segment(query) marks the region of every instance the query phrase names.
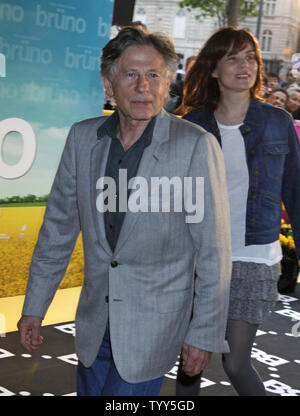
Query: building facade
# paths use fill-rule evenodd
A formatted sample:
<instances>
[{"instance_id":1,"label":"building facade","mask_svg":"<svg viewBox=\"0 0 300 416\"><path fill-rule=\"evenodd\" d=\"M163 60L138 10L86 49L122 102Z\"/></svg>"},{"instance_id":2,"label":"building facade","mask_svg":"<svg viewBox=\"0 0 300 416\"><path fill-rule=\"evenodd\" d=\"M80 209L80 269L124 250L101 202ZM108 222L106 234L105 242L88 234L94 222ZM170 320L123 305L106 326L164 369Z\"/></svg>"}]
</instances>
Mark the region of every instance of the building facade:
<instances>
[{"instance_id":1,"label":"building facade","mask_svg":"<svg viewBox=\"0 0 300 416\"><path fill-rule=\"evenodd\" d=\"M181 63L183 67L187 58L192 55L196 55L207 39L213 32L219 28L218 19L210 17L206 18L196 18L199 14L199 9L192 9L190 12L186 9L181 9L178 4L178 0L136 0L135 4L133 20L139 20L146 24L149 30L154 31L165 31L173 37L176 51L181 59ZM293 54L297 53L300 23L300 0L264 0L263 5L263 15L260 28L260 34L259 38L264 62L264 68L265 72L274 72L282 76L286 74L288 68L292 65L291 61ZM247 17L247 19L239 23L240 26L249 29L255 36L257 32L257 17Z\"/></svg>"}]
</instances>

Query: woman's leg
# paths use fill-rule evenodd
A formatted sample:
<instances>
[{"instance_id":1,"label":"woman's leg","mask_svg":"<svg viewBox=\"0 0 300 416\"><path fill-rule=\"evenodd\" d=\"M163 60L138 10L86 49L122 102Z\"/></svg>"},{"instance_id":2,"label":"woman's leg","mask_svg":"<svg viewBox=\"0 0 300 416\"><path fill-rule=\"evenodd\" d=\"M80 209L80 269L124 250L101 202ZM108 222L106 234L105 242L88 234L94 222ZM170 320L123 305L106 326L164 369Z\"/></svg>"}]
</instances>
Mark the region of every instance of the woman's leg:
<instances>
[{"instance_id":1,"label":"woman's leg","mask_svg":"<svg viewBox=\"0 0 300 416\"><path fill-rule=\"evenodd\" d=\"M237 393L241 396L265 396L266 392L262 381L258 374L251 364L251 351L255 338L258 326L258 324L252 324L247 322L230 319L229 318L227 328L227 339L230 349L230 353L223 354L223 367Z\"/></svg>"}]
</instances>

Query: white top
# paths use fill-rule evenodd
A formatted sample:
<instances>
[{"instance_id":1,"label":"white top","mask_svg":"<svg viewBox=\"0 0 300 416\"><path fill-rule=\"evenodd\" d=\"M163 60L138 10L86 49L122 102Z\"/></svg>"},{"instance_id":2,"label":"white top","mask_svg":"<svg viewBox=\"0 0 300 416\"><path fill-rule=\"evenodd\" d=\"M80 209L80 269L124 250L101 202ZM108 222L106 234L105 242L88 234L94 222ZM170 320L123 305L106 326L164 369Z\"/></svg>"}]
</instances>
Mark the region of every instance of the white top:
<instances>
[{"instance_id":1,"label":"white top","mask_svg":"<svg viewBox=\"0 0 300 416\"><path fill-rule=\"evenodd\" d=\"M222 142L222 148L224 157L228 195L230 208L231 228L232 260L239 261L261 263L272 265L278 263L282 257L282 252L279 240L263 245L255 245L245 246L246 213L247 199L249 183L249 176L244 141L243 137L239 129L242 124L228 126L217 123L220 131Z\"/></svg>"}]
</instances>

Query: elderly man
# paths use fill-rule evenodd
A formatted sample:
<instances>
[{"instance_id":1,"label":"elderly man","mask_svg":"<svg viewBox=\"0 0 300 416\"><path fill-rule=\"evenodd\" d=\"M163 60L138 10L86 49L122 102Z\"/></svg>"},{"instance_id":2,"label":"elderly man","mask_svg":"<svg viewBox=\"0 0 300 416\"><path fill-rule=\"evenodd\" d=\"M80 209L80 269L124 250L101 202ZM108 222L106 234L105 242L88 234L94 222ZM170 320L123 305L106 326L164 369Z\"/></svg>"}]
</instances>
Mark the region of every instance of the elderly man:
<instances>
[{"instance_id":1,"label":"elderly man","mask_svg":"<svg viewBox=\"0 0 300 416\"><path fill-rule=\"evenodd\" d=\"M82 231L85 259L85 277L76 316L76 349L79 360L77 376L78 384L78 395L155 395L159 393L164 374L171 368L182 348L183 370L189 375L197 374L206 366L212 352L228 351L225 335L231 268L229 213L222 153L214 137L197 126L167 113L162 109L177 66L177 58L171 41L162 35L146 33L133 28L125 28L103 48L101 67L102 77L107 96L113 96L118 109L111 117L100 117L79 122L71 128L52 189L44 220L33 256L23 313L18 325L23 346L29 351L37 349L42 342L40 327L42 320L67 267L78 233Z\"/></svg>"}]
</instances>

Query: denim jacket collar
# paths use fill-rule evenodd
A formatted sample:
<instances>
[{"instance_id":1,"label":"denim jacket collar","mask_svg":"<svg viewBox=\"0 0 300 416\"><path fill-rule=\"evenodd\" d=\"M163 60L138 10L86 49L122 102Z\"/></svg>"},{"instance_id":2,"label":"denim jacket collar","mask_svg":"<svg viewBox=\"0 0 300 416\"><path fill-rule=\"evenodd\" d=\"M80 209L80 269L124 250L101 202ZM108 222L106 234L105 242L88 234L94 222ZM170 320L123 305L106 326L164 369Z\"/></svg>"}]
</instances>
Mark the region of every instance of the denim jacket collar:
<instances>
[{"instance_id":1,"label":"denim jacket collar","mask_svg":"<svg viewBox=\"0 0 300 416\"><path fill-rule=\"evenodd\" d=\"M248 152L255 148L260 142L263 136L264 126L265 125L264 116L262 111L260 111L261 103L257 100L252 98L249 105L244 122L240 128L241 133L245 139L245 143L246 151ZM209 131L214 134L221 146L221 138L218 126L213 111L207 109L203 109L203 117L205 121L210 127ZM255 132L255 134L251 134L251 132Z\"/></svg>"},{"instance_id":2,"label":"denim jacket collar","mask_svg":"<svg viewBox=\"0 0 300 416\"><path fill-rule=\"evenodd\" d=\"M261 107L261 103L255 99L251 99L249 107L243 124L240 128L240 130L244 138L246 151L247 153L252 151L260 143L262 139L265 126L265 122L263 113Z\"/></svg>"}]
</instances>

